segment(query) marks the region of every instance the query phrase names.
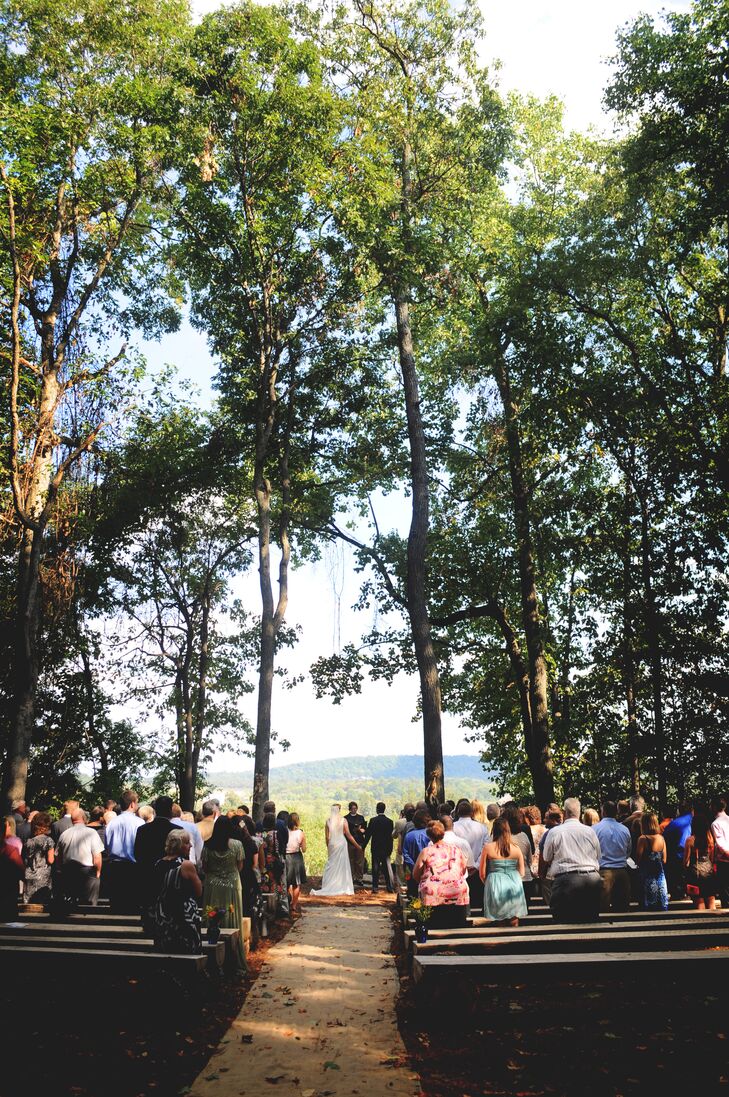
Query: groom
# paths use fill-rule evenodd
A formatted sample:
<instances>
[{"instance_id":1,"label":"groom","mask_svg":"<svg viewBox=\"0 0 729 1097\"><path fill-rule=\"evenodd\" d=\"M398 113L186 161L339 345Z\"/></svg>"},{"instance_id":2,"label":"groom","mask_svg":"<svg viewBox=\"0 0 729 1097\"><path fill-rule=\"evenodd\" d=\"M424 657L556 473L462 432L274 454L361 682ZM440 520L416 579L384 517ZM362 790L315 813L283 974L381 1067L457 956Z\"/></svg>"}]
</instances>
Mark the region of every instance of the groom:
<instances>
[{"instance_id":1,"label":"groom","mask_svg":"<svg viewBox=\"0 0 729 1097\"><path fill-rule=\"evenodd\" d=\"M388 892L395 891L391 861L393 845L393 821L385 815L386 806L384 802L379 802L376 806L376 816L370 819L366 831L365 844L370 843L372 874L372 894L378 891L379 875L381 869Z\"/></svg>"},{"instance_id":2,"label":"groom","mask_svg":"<svg viewBox=\"0 0 729 1097\"><path fill-rule=\"evenodd\" d=\"M352 838L357 843L356 847L348 842L347 846L354 887L362 889L364 885L363 875L364 871L364 848L366 841L366 833L365 818L358 813L358 804L354 801L349 803L349 811L346 818Z\"/></svg>"}]
</instances>

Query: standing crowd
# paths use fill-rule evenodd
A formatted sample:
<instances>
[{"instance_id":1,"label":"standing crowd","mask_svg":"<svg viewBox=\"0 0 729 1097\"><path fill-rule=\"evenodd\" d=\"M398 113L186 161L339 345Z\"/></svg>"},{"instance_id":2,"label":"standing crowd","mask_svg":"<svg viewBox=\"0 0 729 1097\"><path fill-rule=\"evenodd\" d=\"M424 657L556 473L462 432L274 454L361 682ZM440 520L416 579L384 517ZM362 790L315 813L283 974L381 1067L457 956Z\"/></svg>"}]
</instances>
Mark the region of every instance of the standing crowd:
<instances>
[{"instance_id":1,"label":"standing crowd","mask_svg":"<svg viewBox=\"0 0 729 1097\"><path fill-rule=\"evenodd\" d=\"M128 788L120 798L86 812L77 801L67 800L57 820L44 811L30 810L23 800L14 805L13 813L0 820L0 922L16 921L19 902L39 904L60 918L82 904L95 906L101 895L109 901L112 913L137 914L162 951L194 953L200 950L202 922L221 927L240 928L242 918L265 913L275 917L299 914L299 891L306 878L303 856L307 843L296 813L277 812L274 802L265 803L262 822L256 826L246 805L223 815L218 799L207 800L199 813L184 812L169 796L159 796L153 804L140 804L137 793ZM239 938L239 963L245 967L243 947Z\"/></svg>"},{"instance_id":2,"label":"standing crowd","mask_svg":"<svg viewBox=\"0 0 729 1097\"><path fill-rule=\"evenodd\" d=\"M465 925L469 907L482 908L486 918L498 924L515 925L528 914L528 899L540 893L558 922L588 922L597 920L600 911L627 911L632 901L645 910L668 910L669 898L690 897L697 909L729 908L729 820L725 798L716 798L710 809L685 802L663 820L647 809L642 796L627 801L604 801L600 813L588 807L583 813L579 799L569 797L561 807L552 803L543 815L537 806L520 807L514 802L484 805L475 800L443 803L434 819L426 803L407 804L395 826L397 838L396 867L411 896L431 908L431 925L442 928Z\"/></svg>"}]
</instances>

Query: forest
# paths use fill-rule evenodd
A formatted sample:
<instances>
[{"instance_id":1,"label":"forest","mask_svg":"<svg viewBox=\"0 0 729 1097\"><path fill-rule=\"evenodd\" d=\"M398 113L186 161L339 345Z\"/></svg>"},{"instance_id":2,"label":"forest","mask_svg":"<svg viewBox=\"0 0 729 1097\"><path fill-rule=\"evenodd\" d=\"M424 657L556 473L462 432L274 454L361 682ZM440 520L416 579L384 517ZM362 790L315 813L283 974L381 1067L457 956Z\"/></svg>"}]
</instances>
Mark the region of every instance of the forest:
<instances>
[{"instance_id":1,"label":"forest","mask_svg":"<svg viewBox=\"0 0 729 1097\"><path fill-rule=\"evenodd\" d=\"M0 724L3 798L49 804L77 790L82 769L94 771L87 795L115 797L128 782L151 791L172 788L186 810L196 802L215 751L232 747L254 757L253 813L268 796L277 692L287 684L286 650L303 639L286 623L300 564L340 541L354 550L362 608L379 607L378 624L355 643L312 659L310 680L331 703L405 670L419 681L426 799L444 800L441 712L457 714L500 787L544 805L559 795L602 796L641 791L654 806L728 787L727 505L729 480L729 180L728 5L702 0L657 22L643 16L616 32L615 61L604 102L615 136L566 132L559 101L502 93L477 4L432 0L351 0L346 4L232 4L195 21L183 0L0 0L0 325L2 462ZM214 404L204 408L171 369L150 373L139 345L178 328L184 316L205 336L216 364ZM410 520L407 537L379 525L378 503L400 492ZM236 597L236 579L249 570L259 578L256 604ZM242 716L242 699L255 694L256 723Z\"/></svg>"}]
</instances>

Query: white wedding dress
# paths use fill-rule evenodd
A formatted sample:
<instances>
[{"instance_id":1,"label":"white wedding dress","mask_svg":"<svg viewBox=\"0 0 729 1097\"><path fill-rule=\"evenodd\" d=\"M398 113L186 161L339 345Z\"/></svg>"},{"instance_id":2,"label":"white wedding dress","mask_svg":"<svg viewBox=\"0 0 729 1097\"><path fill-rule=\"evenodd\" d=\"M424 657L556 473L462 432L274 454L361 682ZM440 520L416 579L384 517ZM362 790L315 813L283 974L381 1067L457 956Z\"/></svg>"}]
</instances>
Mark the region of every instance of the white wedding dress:
<instances>
[{"instance_id":1,"label":"white wedding dress","mask_svg":"<svg viewBox=\"0 0 729 1097\"><path fill-rule=\"evenodd\" d=\"M329 830L328 851L328 859L324 870L321 889L311 891L312 896L327 896L354 895L354 888L347 847L347 841L344 834L344 825L339 808L333 808L328 823Z\"/></svg>"}]
</instances>

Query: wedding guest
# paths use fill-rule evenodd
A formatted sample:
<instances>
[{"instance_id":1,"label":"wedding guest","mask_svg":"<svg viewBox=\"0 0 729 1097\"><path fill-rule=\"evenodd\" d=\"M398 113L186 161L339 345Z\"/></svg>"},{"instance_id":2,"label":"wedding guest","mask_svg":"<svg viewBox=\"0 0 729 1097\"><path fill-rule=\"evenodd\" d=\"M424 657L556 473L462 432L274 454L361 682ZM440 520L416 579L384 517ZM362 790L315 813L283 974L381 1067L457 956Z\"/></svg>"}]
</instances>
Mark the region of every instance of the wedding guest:
<instances>
[{"instance_id":1,"label":"wedding guest","mask_svg":"<svg viewBox=\"0 0 729 1097\"><path fill-rule=\"evenodd\" d=\"M72 826L72 820L71 818L73 811L79 808L79 802L75 800L66 800L63 805L63 812L60 818L52 823L50 832L56 846L61 833Z\"/></svg>"},{"instance_id":2,"label":"wedding guest","mask_svg":"<svg viewBox=\"0 0 729 1097\"><path fill-rule=\"evenodd\" d=\"M250 816L250 808L246 805L239 805L237 809L237 813L241 816Z\"/></svg>"},{"instance_id":3,"label":"wedding guest","mask_svg":"<svg viewBox=\"0 0 729 1097\"><path fill-rule=\"evenodd\" d=\"M211 906L225 911L220 924L221 928L240 928L243 915L242 889L240 875L244 861L243 845L235 835L238 828L234 822L221 815L216 820L211 837L205 843L202 856L202 867L205 874L203 893L203 907ZM239 934L236 955L237 967L245 970L246 964L242 939Z\"/></svg>"},{"instance_id":4,"label":"wedding guest","mask_svg":"<svg viewBox=\"0 0 729 1097\"><path fill-rule=\"evenodd\" d=\"M403 886L405 882L405 874L403 856L403 842L405 834L411 822L415 809L413 803L406 803L403 808L397 821L395 821L393 829L393 837L395 852L395 869L398 881Z\"/></svg>"},{"instance_id":5,"label":"wedding guest","mask_svg":"<svg viewBox=\"0 0 729 1097\"><path fill-rule=\"evenodd\" d=\"M434 821L427 828L428 845L421 850L413 867L413 880L418 887L419 896L424 905L433 908L429 924L434 928L449 928L465 926L469 907L469 892L466 878L467 866L466 856L458 846L443 841L445 829L441 821Z\"/></svg>"},{"instance_id":6,"label":"wedding guest","mask_svg":"<svg viewBox=\"0 0 729 1097\"><path fill-rule=\"evenodd\" d=\"M600 816L596 809L592 808L587 808L583 811L582 820L583 825L593 827L600 821Z\"/></svg>"},{"instance_id":7,"label":"wedding guest","mask_svg":"<svg viewBox=\"0 0 729 1097\"><path fill-rule=\"evenodd\" d=\"M56 846L56 855L60 868L60 880L63 894L74 903L86 903L96 906L98 902L102 862L103 844L96 831L87 826L88 816L84 810L77 808L72 812L72 826L61 833Z\"/></svg>"},{"instance_id":8,"label":"wedding guest","mask_svg":"<svg viewBox=\"0 0 729 1097\"><path fill-rule=\"evenodd\" d=\"M686 885L695 909L704 910L714 910L716 905L715 895L717 888L714 868L716 848L712 831L708 818L701 813L693 816L691 832L684 845L684 865Z\"/></svg>"},{"instance_id":9,"label":"wedding guest","mask_svg":"<svg viewBox=\"0 0 729 1097\"><path fill-rule=\"evenodd\" d=\"M122 914L136 913L139 908L138 877L134 851L135 837L139 828L146 824L137 815L138 795L134 790L126 789L120 797L122 812L107 822L106 829L106 840L109 857L108 869L109 891L112 912Z\"/></svg>"},{"instance_id":10,"label":"wedding guest","mask_svg":"<svg viewBox=\"0 0 729 1097\"><path fill-rule=\"evenodd\" d=\"M296 812L288 814L288 826L289 836L286 851L286 875L290 904L290 912L301 914L300 899L301 885L306 882L306 874L303 854L306 850L306 836L300 826L300 819Z\"/></svg>"},{"instance_id":11,"label":"wedding guest","mask_svg":"<svg viewBox=\"0 0 729 1097\"><path fill-rule=\"evenodd\" d=\"M151 804L144 803L138 806L137 813L139 819L146 824L151 823L155 817L155 811Z\"/></svg>"},{"instance_id":12,"label":"wedding guest","mask_svg":"<svg viewBox=\"0 0 729 1097\"><path fill-rule=\"evenodd\" d=\"M351 801L349 805L349 810L345 818L348 824L350 833L357 845L348 842L347 846L353 882L355 889L364 887L364 848L366 840L366 822L364 816L359 814L357 802Z\"/></svg>"},{"instance_id":13,"label":"wedding guest","mask_svg":"<svg viewBox=\"0 0 729 1097\"><path fill-rule=\"evenodd\" d=\"M667 880L670 894L674 898L682 898L685 894L684 871L683 873L685 843L691 832L691 827L693 816L693 805L689 802L685 802L679 805L679 815L663 830L663 835L666 845L666 862Z\"/></svg>"},{"instance_id":14,"label":"wedding guest","mask_svg":"<svg viewBox=\"0 0 729 1097\"><path fill-rule=\"evenodd\" d=\"M134 854L138 872L139 899L141 907L148 915L156 897L154 871L155 865L164 855L167 836L173 828L171 817L173 801L169 796L162 795L157 798L153 805L155 817L135 832Z\"/></svg>"},{"instance_id":15,"label":"wedding guest","mask_svg":"<svg viewBox=\"0 0 729 1097\"><path fill-rule=\"evenodd\" d=\"M177 803L173 803L170 819L173 825L180 827L186 831L190 835L191 845L189 857L190 861L197 866L201 862L203 843L202 836L199 829L195 824L192 813L182 811L181 806Z\"/></svg>"},{"instance_id":16,"label":"wedding guest","mask_svg":"<svg viewBox=\"0 0 729 1097\"><path fill-rule=\"evenodd\" d=\"M522 875L522 883L526 900L533 896L535 892L534 875L532 869L532 859L536 853L538 859L538 850L534 849L533 841L530 828L526 820L524 812L515 802L511 801L503 806L502 813L500 817L508 822L511 833L511 842L521 849L524 861L524 871Z\"/></svg>"},{"instance_id":17,"label":"wedding guest","mask_svg":"<svg viewBox=\"0 0 729 1097\"><path fill-rule=\"evenodd\" d=\"M475 822L485 825L486 821L486 817L484 804L475 798L470 801L472 809L472 817Z\"/></svg>"},{"instance_id":18,"label":"wedding guest","mask_svg":"<svg viewBox=\"0 0 729 1097\"><path fill-rule=\"evenodd\" d=\"M443 842L454 845L461 849L466 858L467 870L469 877L471 872L476 871L478 866L474 862L472 850L470 844L464 839L455 834L453 829L454 823L450 814L444 814L440 816L440 821L444 827L445 833L444 832Z\"/></svg>"},{"instance_id":19,"label":"wedding guest","mask_svg":"<svg viewBox=\"0 0 729 1097\"><path fill-rule=\"evenodd\" d=\"M640 905L643 910L667 910L669 901L667 883L664 870L667 857L667 847L665 839L661 834L657 816L653 813L645 811L641 825L641 835L638 840L635 858L638 864L640 888Z\"/></svg>"},{"instance_id":20,"label":"wedding guest","mask_svg":"<svg viewBox=\"0 0 729 1097\"><path fill-rule=\"evenodd\" d=\"M263 895L272 896L276 907L275 913L283 912L288 910L288 902L284 908L284 895L288 899L285 878L285 850L282 858L276 824L275 814L269 812L264 815L262 822L262 839L259 851L259 866L261 878L260 889Z\"/></svg>"},{"instance_id":21,"label":"wedding guest","mask_svg":"<svg viewBox=\"0 0 729 1097\"><path fill-rule=\"evenodd\" d=\"M95 830L98 834L104 845L106 852L106 824L104 820L104 808L100 806L94 806L89 813L89 819L88 826Z\"/></svg>"},{"instance_id":22,"label":"wedding guest","mask_svg":"<svg viewBox=\"0 0 729 1097\"><path fill-rule=\"evenodd\" d=\"M519 925L519 918L529 914L522 881L525 869L524 856L521 848L515 844L507 818L502 815L494 821L491 841L484 846L480 859L479 874L484 884L484 916L497 924Z\"/></svg>"},{"instance_id":23,"label":"wedding guest","mask_svg":"<svg viewBox=\"0 0 729 1097\"><path fill-rule=\"evenodd\" d=\"M619 822L624 823L631 813L630 805L630 801L626 799L617 800L617 818Z\"/></svg>"},{"instance_id":24,"label":"wedding guest","mask_svg":"<svg viewBox=\"0 0 729 1097\"><path fill-rule=\"evenodd\" d=\"M729 816L727 816L727 800L723 797L717 797L712 805L715 816L711 829L715 847L716 883L722 910L729 909Z\"/></svg>"},{"instance_id":25,"label":"wedding guest","mask_svg":"<svg viewBox=\"0 0 729 1097\"><path fill-rule=\"evenodd\" d=\"M202 818L197 824L204 843L211 837L216 820L221 814L219 800L212 798L204 802L201 809L202 813Z\"/></svg>"},{"instance_id":26,"label":"wedding guest","mask_svg":"<svg viewBox=\"0 0 729 1097\"><path fill-rule=\"evenodd\" d=\"M491 837L494 820L499 817L501 810L497 803L491 802L493 803L488 804L486 810L486 826Z\"/></svg>"},{"instance_id":27,"label":"wedding guest","mask_svg":"<svg viewBox=\"0 0 729 1097\"><path fill-rule=\"evenodd\" d=\"M543 859L543 849L549 831L555 827L561 825L563 818L562 810L555 805L550 805L544 816L545 830L539 841L538 856L538 875L541 892L545 903L549 905L551 896L552 880L547 878L547 866Z\"/></svg>"},{"instance_id":28,"label":"wedding guest","mask_svg":"<svg viewBox=\"0 0 729 1097\"><path fill-rule=\"evenodd\" d=\"M631 886L627 860L631 853L631 835L627 827L617 821L617 804L612 801L605 801L602 806L602 820L593 827L600 845L600 874L602 882L601 911L628 911L630 904Z\"/></svg>"},{"instance_id":29,"label":"wedding guest","mask_svg":"<svg viewBox=\"0 0 729 1097\"><path fill-rule=\"evenodd\" d=\"M245 917L252 917L257 900L260 893L259 851L261 839L256 834L255 825L250 815L238 816L236 831L234 835L242 844L244 853L244 861L241 876L243 911Z\"/></svg>"},{"instance_id":30,"label":"wedding guest","mask_svg":"<svg viewBox=\"0 0 729 1097\"><path fill-rule=\"evenodd\" d=\"M413 816L413 829L406 833L403 843L403 860L409 894L414 898L417 893L417 886L411 875L420 852L427 845L430 840L425 830L431 821L429 813L426 809L418 809Z\"/></svg>"},{"instance_id":31,"label":"wedding guest","mask_svg":"<svg viewBox=\"0 0 729 1097\"><path fill-rule=\"evenodd\" d=\"M0 819L0 922L17 922L19 893L19 884L24 875L24 868L22 858L16 847L8 843L9 833L7 821Z\"/></svg>"},{"instance_id":32,"label":"wedding guest","mask_svg":"<svg viewBox=\"0 0 729 1097\"><path fill-rule=\"evenodd\" d=\"M454 833L468 841L471 846L474 862L479 863L482 849L488 838L488 830L484 823L476 822L473 817L473 808L471 802L467 800L462 800L456 806L457 818L454 824Z\"/></svg>"},{"instance_id":33,"label":"wedding guest","mask_svg":"<svg viewBox=\"0 0 729 1097\"><path fill-rule=\"evenodd\" d=\"M599 872L600 844L592 828L584 826L580 820L581 807L579 799L570 797L564 802L564 822L547 832L542 853L543 862L547 867L547 878L552 881L550 900L550 909L556 921L573 923L598 921L602 889L602 883Z\"/></svg>"},{"instance_id":34,"label":"wedding guest","mask_svg":"<svg viewBox=\"0 0 729 1097\"><path fill-rule=\"evenodd\" d=\"M120 814L121 808L117 801L112 798L105 800L104 811L105 815L110 812L114 814Z\"/></svg>"},{"instance_id":35,"label":"wedding guest","mask_svg":"<svg viewBox=\"0 0 729 1097\"><path fill-rule=\"evenodd\" d=\"M155 897L151 911L152 929L155 949L167 953L198 954L202 952L201 923L198 903L203 894L203 886L195 867L189 858L191 846L191 835L180 827L172 828L166 837L164 856L155 866Z\"/></svg>"},{"instance_id":36,"label":"wedding guest","mask_svg":"<svg viewBox=\"0 0 729 1097\"><path fill-rule=\"evenodd\" d=\"M270 800L263 804L263 817L271 813L275 818L275 829L278 841L278 850L283 871L283 879L279 902L280 914L289 915L289 904L288 893L285 883L285 857L288 840L288 828L285 822L276 816L276 803ZM263 822L258 827L260 832L263 828Z\"/></svg>"},{"instance_id":37,"label":"wedding guest","mask_svg":"<svg viewBox=\"0 0 729 1097\"><path fill-rule=\"evenodd\" d=\"M16 830L17 826L14 815L10 814L4 817L6 826L6 840L10 846L15 849L22 858L23 843L17 836Z\"/></svg>"},{"instance_id":38,"label":"wedding guest","mask_svg":"<svg viewBox=\"0 0 729 1097\"><path fill-rule=\"evenodd\" d=\"M25 800L14 801L12 809L16 824L16 836L24 844L31 835L31 830L28 805Z\"/></svg>"},{"instance_id":39,"label":"wedding guest","mask_svg":"<svg viewBox=\"0 0 729 1097\"><path fill-rule=\"evenodd\" d=\"M627 817L620 820L630 831L632 841L631 854L635 859L638 838L640 837L642 820L645 810L645 799L640 795L635 795L630 798L629 802L630 812Z\"/></svg>"},{"instance_id":40,"label":"wedding guest","mask_svg":"<svg viewBox=\"0 0 729 1097\"><path fill-rule=\"evenodd\" d=\"M533 844L533 850L530 864L532 876L535 882L533 886L536 892L539 885L539 845L542 837L546 830L545 826L542 822L542 815L538 806L534 805L530 805L522 809L523 818L526 825L529 827Z\"/></svg>"},{"instance_id":41,"label":"wedding guest","mask_svg":"<svg viewBox=\"0 0 729 1097\"><path fill-rule=\"evenodd\" d=\"M51 818L47 813L36 812L31 825L31 835L25 844L23 851L23 858L25 869L25 878L24 897L26 902L48 904L51 899L52 877L52 867L55 857L55 844L50 836Z\"/></svg>"}]
</instances>

